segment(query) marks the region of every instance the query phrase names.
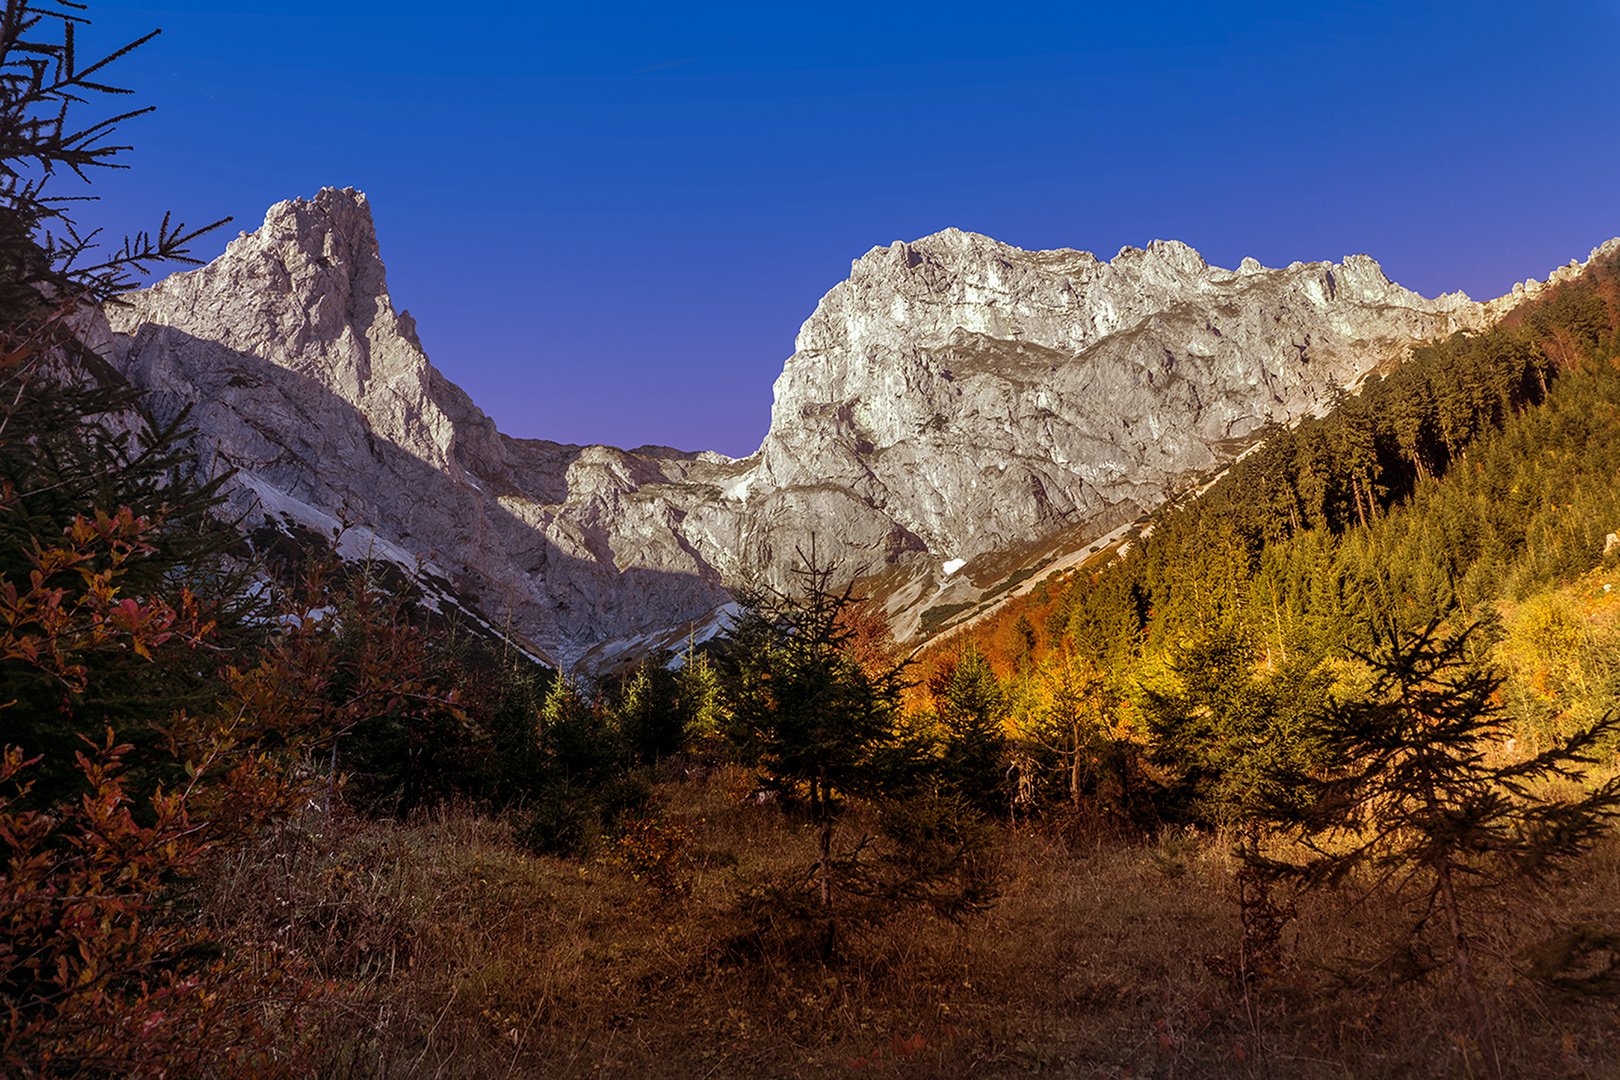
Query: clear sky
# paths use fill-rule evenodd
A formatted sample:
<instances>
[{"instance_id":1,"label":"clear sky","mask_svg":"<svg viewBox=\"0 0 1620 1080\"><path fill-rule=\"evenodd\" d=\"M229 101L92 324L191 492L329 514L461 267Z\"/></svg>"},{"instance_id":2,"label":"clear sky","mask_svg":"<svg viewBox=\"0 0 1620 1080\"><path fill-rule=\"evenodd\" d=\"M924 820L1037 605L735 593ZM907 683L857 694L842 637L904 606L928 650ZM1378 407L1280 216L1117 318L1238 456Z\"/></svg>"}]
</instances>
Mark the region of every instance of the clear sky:
<instances>
[{"instance_id":1,"label":"clear sky","mask_svg":"<svg viewBox=\"0 0 1620 1080\"><path fill-rule=\"evenodd\" d=\"M1027 248L1075 247L1109 258L1123 245L1178 238L1225 267L1251 255L1269 265L1370 253L1394 280L1429 295L1458 288L1487 299L1620 233L1620 0L1404 2L889 2L474 4L284 0L180 0L162 8L93 2L80 49L115 46L158 26L164 34L111 70L154 114L127 123L130 171L97 179L102 202L80 216L120 232L154 225L167 208L192 223L232 214L238 220L199 248L210 259L273 202L334 184L368 192L396 306L411 309L431 358L511 435L751 453L768 426L771 385L817 301L868 248L957 226Z\"/></svg>"}]
</instances>

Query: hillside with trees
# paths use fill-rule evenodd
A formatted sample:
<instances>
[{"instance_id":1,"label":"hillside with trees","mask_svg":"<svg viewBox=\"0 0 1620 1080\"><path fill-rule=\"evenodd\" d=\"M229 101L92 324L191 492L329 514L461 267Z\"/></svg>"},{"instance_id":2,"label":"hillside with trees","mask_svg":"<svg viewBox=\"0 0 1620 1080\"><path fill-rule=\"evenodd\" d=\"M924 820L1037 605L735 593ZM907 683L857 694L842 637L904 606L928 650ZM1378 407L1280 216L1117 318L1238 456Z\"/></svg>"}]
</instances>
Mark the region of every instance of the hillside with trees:
<instances>
[{"instance_id":1,"label":"hillside with trees","mask_svg":"<svg viewBox=\"0 0 1620 1080\"><path fill-rule=\"evenodd\" d=\"M1187 760L1181 742L1219 756L1218 746L1293 729L1296 715L1318 714L1353 675L1352 660L1441 619L1459 628L1478 623L1471 658L1510 671L1509 693L1533 742L1543 742L1603 716L1614 691L1608 642L1593 632L1608 595L1596 581L1614 562L1615 543L1605 540L1620 522L1616 487L1617 259L1612 255L1484 334L1462 335L1418 350L1409 363L1342 399L1332 412L1287 430L1276 429L1198 499L1141 521L1123 551L1102 551L1079 571L1048 582L954 641L935 645L923 663L947 666L960 647L989 656L1014 706L1013 730L1055 723L1076 683L1089 687L1088 700L1107 702L1105 725L1147 745L1168 777L1225 772L1225 765ZM1151 808L1210 825L1221 815L1189 795Z\"/></svg>"},{"instance_id":2,"label":"hillside with trees","mask_svg":"<svg viewBox=\"0 0 1620 1080\"><path fill-rule=\"evenodd\" d=\"M139 112L91 118L117 54L86 64L73 47L78 7L7 1L0 49L0 1076L313 1076L1050 1076L1613 1075L1620 968L1620 768L1620 539L1620 255L1609 255L1484 332L1436 342L1293 429L1275 428L1207 490L1138 523L1130 539L910 658L895 646L880 613L808 549L789 587L740 594L741 613L717 641L600 681L561 677L495 636L433 610L398 568L339 561L336 536L220 520L218 487L185 451L186 420L159 425L85 344L98 312L148 266L179 260L202 231L164 224L107 252L80 238L53 184L118 162L114 131Z\"/></svg>"}]
</instances>

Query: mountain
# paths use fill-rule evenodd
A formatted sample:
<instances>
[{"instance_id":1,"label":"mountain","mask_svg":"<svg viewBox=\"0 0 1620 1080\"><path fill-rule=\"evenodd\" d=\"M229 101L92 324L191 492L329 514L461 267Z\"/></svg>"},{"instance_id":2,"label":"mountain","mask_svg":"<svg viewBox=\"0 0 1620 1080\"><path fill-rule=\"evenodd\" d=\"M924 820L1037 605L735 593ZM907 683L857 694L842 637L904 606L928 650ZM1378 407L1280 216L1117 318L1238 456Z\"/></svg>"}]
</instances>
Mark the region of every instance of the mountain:
<instances>
[{"instance_id":1,"label":"mountain","mask_svg":"<svg viewBox=\"0 0 1620 1080\"><path fill-rule=\"evenodd\" d=\"M957 229L867 252L807 319L777 384L769 434L748 459L651 446L628 450L509 438L426 358L409 314L394 307L365 195L328 187L309 200L281 201L209 266L172 276L109 309L108 359L164 419L188 406L205 469L234 468L229 508L251 525L265 519L341 532L345 552L380 556L417 569L442 601L462 604L558 664L601 664L712 629L739 583L783 581L796 552L810 550L865 578L904 638L913 638L1043 564L1133 519L1249 446L1262 425L1318 412L1377 367L1399 362L1413 343L1488 324L1513 298L1483 306L1458 293L1429 300L1391 283L1369 257L1268 269L1248 259L1235 271L1211 267L1188 246L1162 240L1104 261L1080 251L1027 252Z\"/></svg>"}]
</instances>

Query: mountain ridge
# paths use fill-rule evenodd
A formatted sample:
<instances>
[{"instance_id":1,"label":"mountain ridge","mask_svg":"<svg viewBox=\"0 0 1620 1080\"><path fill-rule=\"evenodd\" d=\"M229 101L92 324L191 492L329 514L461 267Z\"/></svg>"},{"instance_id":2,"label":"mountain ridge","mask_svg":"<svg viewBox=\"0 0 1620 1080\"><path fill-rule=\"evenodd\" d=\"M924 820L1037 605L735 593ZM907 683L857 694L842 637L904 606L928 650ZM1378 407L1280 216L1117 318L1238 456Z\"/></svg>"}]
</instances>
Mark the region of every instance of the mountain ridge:
<instances>
[{"instance_id":1,"label":"mountain ridge","mask_svg":"<svg viewBox=\"0 0 1620 1080\"><path fill-rule=\"evenodd\" d=\"M408 311L395 311L365 195L328 187L309 200L284 200L208 266L171 276L108 310L110 360L167 418L191 404L205 468L235 468L230 510L349 530L350 546L414 565L557 665L602 664L712 628L739 583L784 583L788 565L814 536L819 554L865 575L904 639L921 634L926 609L961 602L1064 544L1083 543L1159 504L1174 487L1228 459L1268 421L1293 421L1419 341L1487 323L1499 312L1454 293L1429 301L1388 281L1373 259L1222 270L1175 240L1124 249L1110 262L1073 250L1031 253L956 228L866 252L805 321L775 386L771 430L749 458L644 445L633 450L510 438L427 359Z\"/></svg>"}]
</instances>

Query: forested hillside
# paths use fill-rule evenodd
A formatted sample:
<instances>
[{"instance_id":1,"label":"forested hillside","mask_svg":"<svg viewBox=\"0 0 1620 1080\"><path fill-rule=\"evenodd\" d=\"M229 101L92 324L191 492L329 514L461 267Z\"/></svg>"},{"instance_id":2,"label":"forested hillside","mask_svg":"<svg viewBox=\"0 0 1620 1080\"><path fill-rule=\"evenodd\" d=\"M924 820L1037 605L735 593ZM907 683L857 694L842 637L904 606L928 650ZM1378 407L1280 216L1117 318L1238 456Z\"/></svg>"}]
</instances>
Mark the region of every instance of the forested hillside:
<instances>
[{"instance_id":1,"label":"forested hillside","mask_svg":"<svg viewBox=\"0 0 1620 1080\"><path fill-rule=\"evenodd\" d=\"M922 662L937 681L963 650L988 656L1000 680L1008 732L1032 745L1073 753L1077 737L1141 755L1161 783L1240 735L1207 702L1243 700L1242 738L1270 742L1356 677L1353 657L1439 619L1458 627L1480 623L1471 645L1476 659L1506 666L1510 693L1528 738L1589 722L1612 707L1620 644L1609 637L1609 592L1584 576L1616 562L1609 534L1620 529L1620 387L1617 290L1620 262L1613 253L1591 264L1585 276L1516 311L1494 329L1418 348L1410 362L1368 383L1323 417L1270 432L1201 496L1144 520L1123 549L1100 552L1081 570L1047 582L996 615L929 649ZM1218 819L1215 810L1161 804L1130 811ZM1079 699L1090 713L1082 725L1065 715Z\"/></svg>"}]
</instances>

